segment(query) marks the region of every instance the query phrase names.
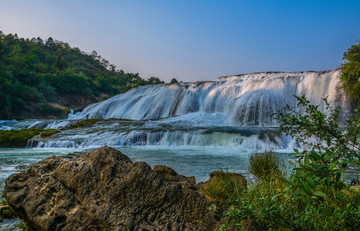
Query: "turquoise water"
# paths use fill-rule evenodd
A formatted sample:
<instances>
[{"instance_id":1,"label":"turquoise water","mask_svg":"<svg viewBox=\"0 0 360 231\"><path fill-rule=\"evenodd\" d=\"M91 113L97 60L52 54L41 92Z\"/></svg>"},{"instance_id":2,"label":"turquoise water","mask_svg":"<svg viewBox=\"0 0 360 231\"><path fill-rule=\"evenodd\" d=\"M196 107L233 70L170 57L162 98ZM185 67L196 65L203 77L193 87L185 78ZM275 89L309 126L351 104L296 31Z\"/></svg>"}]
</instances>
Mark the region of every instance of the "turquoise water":
<instances>
[{"instance_id":1,"label":"turquoise water","mask_svg":"<svg viewBox=\"0 0 360 231\"><path fill-rule=\"evenodd\" d=\"M248 167L248 152L224 147L173 147L149 146L143 147L118 147L116 148L129 157L135 162L144 161L152 167L159 164L165 165L171 167L179 174L196 177L197 182L203 181L207 180L210 172L221 169L227 170L230 172L236 172L245 174ZM28 166L52 155L61 156L73 152L84 152L91 151L91 149L80 149L54 148L50 149L42 148L0 148L0 192L2 192L5 185L5 179L12 174L28 168Z\"/></svg>"},{"instance_id":2,"label":"turquoise water","mask_svg":"<svg viewBox=\"0 0 360 231\"><path fill-rule=\"evenodd\" d=\"M197 147L181 146L170 147L162 146L136 146L134 147L114 147L131 158L130 159L135 162L145 161L152 167L159 164L168 166L172 168L179 174L187 176L195 176L197 182L208 180L210 172L221 169L225 171L241 173L247 177L247 171L249 164L248 159L251 151L225 147L205 147L195 146ZM0 148L0 192L2 193L5 185L5 181L10 175L27 169L30 165L53 155L62 156L68 153L75 152L84 152L91 151L92 149L48 148ZM0 223L0 230L11 230L16 224L20 222L19 219L11 219ZM287 158L287 154L279 154L282 159Z\"/></svg>"}]
</instances>

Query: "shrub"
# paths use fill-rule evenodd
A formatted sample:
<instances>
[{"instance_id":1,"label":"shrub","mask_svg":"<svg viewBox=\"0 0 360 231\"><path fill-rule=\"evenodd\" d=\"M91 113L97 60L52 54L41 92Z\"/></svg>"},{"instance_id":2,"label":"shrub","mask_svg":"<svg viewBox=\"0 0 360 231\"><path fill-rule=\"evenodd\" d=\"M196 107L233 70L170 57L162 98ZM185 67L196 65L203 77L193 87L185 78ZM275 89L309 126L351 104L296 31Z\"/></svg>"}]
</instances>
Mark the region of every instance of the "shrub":
<instances>
[{"instance_id":1,"label":"shrub","mask_svg":"<svg viewBox=\"0 0 360 231\"><path fill-rule=\"evenodd\" d=\"M215 171L210 174L210 179L204 183L199 183L200 190L207 198L219 204L220 205L224 205L225 203L229 203L235 200L242 195L243 190L246 189L247 185L246 179L242 175L235 173L224 172L222 170L218 171Z\"/></svg>"},{"instance_id":2,"label":"shrub","mask_svg":"<svg viewBox=\"0 0 360 231\"><path fill-rule=\"evenodd\" d=\"M275 184L269 181L260 181L248 189L239 199L239 203L231 207L225 214L227 218L227 222L219 228L225 230L233 228L243 230L251 220L253 224L250 230L346 230L357 230L360 225L360 210L358 205L360 201L360 196L359 192L348 188L345 190L337 190L319 185L317 187L319 190L326 191L329 196L325 198L317 198L307 199L299 198L297 192L288 187L287 183L279 181Z\"/></svg>"},{"instance_id":3,"label":"shrub","mask_svg":"<svg viewBox=\"0 0 360 231\"><path fill-rule=\"evenodd\" d=\"M346 169L351 168L357 170L359 166L360 153L360 120L356 110L354 117L348 120L344 127L338 123L339 111L331 108L328 102L324 99L327 106L328 112L324 113L318 110L319 105L313 105L304 97L298 97L298 110L288 107L278 113L277 118L281 123L280 130L292 136L310 148L302 151L296 150L294 154L295 158L294 168L289 177L280 181L258 181L243 193L242 197L238 198L239 203L235 204L225 213L228 221L219 229L224 230L231 228L244 227L249 219L255 222L255 227L264 230L357 230L360 225L360 192L347 185L343 177Z\"/></svg>"},{"instance_id":4,"label":"shrub","mask_svg":"<svg viewBox=\"0 0 360 231\"><path fill-rule=\"evenodd\" d=\"M267 152L261 154L259 153L255 153L251 154L249 160L250 164L249 173L250 173L257 177L258 179L262 179L266 180L276 177L281 176L281 171L279 167L279 160L276 155L276 154L271 151L267 151Z\"/></svg>"},{"instance_id":5,"label":"shrub","mask_svg":"<svg viewBox=\"0 0 360 231\"><path fill-rule=\"evenodd\" d=\"M178 84L178 82L174 77L172 80L171 78L170 84Z\"/></svg>"}]
</instances>

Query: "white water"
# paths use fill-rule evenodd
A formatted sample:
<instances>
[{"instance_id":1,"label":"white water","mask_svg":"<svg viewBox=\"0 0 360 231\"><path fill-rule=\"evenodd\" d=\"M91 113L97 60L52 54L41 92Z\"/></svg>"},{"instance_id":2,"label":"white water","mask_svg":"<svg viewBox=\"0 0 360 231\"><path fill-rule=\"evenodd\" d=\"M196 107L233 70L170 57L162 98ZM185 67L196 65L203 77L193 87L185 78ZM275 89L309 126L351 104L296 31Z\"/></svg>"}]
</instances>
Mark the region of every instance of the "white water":
<instances>
[{"instance_id":1,"label":"white water","mask_svg":"<svg viewBox=\"0 0 360 231\"><path fill-rule=\"evenodd\" d=\"M94 118L118 118L138 120L160 119L175 116L183 117L183 121L191 122L198 121L196 117L188 118L184 117L191 113L198 112L198 114L191 114L204 117L205 113L211 116L205 116L211 118L213 113L221 114L222 118L216 121L217 125L230 125L248 127L258 126L263 127L278 126L271 115L287 105L296 106L296 101L293 95L304 95L314 104L322 104L322 98L328 97L335 107L341 107L345 113L349 110L349 103L340 88L339 71L328 71L322 72L277 73L267 73L249 74L238 76L222 77L210 82L147 86L136 88L124 94L118 95L105 101L89 106L76 116L75 119ZM320 108L324 109L324 105Z\"/></svg>"},{"instance_id":2,"label":"white water","mask_svg":"<svg viewBox=\"0 0 360 231\"><path fill-rule=\"evenodd\" d=\"M272 149L280 154L284 160L297 144L290 138L276 132L276 123L270 116L288 104L294 107L296 102L293 95L305 95L314 104L321 104L321 98L328 97L335 107L340 107L344 115L348 113L350 105L340 88L339 71L330 71L326 72L275 73L263 73L219 78L213 82L195 83L186 83L178 85L161 85L140 87L97 104L91 105L80 113L71 111L67 120L48 120L0 121L0 130L6 130L36 127L48 129L58 129L85 118L117 118L132 119L137 121L119 121L115 120L101 121L90 127L65 130L46 138L40 138L36 148L20 149L0 149L0 193L3 187L5 179L11 174L27 168L29 165L54 154L59 155L75 151L83 151L105 145L117 147L134 161L144 161L151 165L164 164L175 169L180 174L196 176L197 181L207 180L210 172L221 168L247 175L248 155L253 152L259 152ZM13 227L18 220L10 220L0 225L0 230L6 230Z\"/></svg>"},{"instance_id":3,"label":"white water","mask_svg":"<svg viewBox=\"0 0 360 231\"><path fill-rule=\"evenodd\" d=\"M343 115L347 114L350 107L349 102L340 88L339 71L327 71L325 72L269 73L250 74L238 76L222 77L210 82L147 86L136 88L124 94L121 94L102 102L88 106L81 113L72 111L69 115L68 120L48 121L27 121L0 123L6 129L12 129L35 126L47 129L58 129L66 126L71 123L76 123L76 119L93 118L113 118L130 119L134 121L111 120L98 122L94 126L63 131L48 138L39 139L38 148L93 148L105 145L120 147L125 146L198 146L231 147L251 151L262 151L270 149L280 151L290 151L298 145L290 138L276 133L277 122L271 116L287 104L296 107L296 101L294 95L305 95L314 104L323 104L319 109L324 110L323 98L327 97L334 107L340 107ZM34 142L29 142L31 148Z\"/></svg>"}]
</instances>

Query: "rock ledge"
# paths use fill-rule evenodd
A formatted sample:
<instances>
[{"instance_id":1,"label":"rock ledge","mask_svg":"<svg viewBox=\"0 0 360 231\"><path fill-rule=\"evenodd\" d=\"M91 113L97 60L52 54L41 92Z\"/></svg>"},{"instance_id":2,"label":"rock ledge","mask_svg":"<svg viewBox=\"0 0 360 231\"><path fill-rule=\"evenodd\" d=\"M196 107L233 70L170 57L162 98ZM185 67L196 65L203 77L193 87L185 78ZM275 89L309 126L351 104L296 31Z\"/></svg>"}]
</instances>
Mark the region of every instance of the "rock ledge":
<instances>
[{"instance_id":1,"label":"rock ledge","mask_svg":"<svg viewBox=\"0 0 360 231\"><path fill-rule=\"evenodd\" d=\"M133 163L127 156L112 148L105 146L72 160L66 160L59 157L53 156L33 165L26 171L10 176L6 181L4 195L10 205L25 223L29 230L176 230L209 230L214 229L219 219L217 215L207 210L211 205L210 201L195 191L191 178L186 178L173 172L166 167L157 167L154 172L145 162Z\"/></svg>"}]
</instances>

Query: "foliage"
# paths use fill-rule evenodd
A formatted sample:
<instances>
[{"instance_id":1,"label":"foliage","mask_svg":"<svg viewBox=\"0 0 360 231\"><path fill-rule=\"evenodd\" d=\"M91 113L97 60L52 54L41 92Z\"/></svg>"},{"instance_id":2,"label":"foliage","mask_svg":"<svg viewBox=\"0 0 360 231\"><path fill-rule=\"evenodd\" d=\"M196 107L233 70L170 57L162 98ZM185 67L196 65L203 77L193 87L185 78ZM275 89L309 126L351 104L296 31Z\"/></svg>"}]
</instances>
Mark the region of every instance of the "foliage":
<instances>
[{"instance_id":1,"label":"foliage","mask_svg":"<svg viewBox=\"0 0 360 231\"><path fill-rule=\"evenodd\" d=\"M255 153L251 154L249 160L250 164L249 173L253 174L255 176L259 179L269 180L270 178L279 177L281 176L281 171L279 167L279 160L276 155L276 154L271 151L268 151L264 153Z\"/></svg>"},{"instance_id":2,"label":"foliage","mask_svg":"<svg viewBox=\"0 0 360 231\"><path fill-rule=\"evenodd\" d=\"M256 228L260 230L356 230L360 225L360 210L359 206L360 200L360 195L358 190L354 190L347 188L343 190L337 190L333 188L320 185L316 186L317 190L325 191L329 196L324 198L320 197L306 199L298 197L297 193L289 187L287 183L279 181L274 183L274 181L258 181L258 183L247 190L239 200L238 204L231 207L225 214L228 220L225 224L221 226L220 230L226 230L232 227L241 228L243 231L249 220L253 220L255 224L248 230L256 230Z\"/></svg>"},{"instance_id":3,"label":"foliage","mask_svg":"<svg viewBox=\"0 0 360 231\"><path fill-rule=\"evenodd\" d=\"M320 111L318 105L313 105L304 97L296 97L298 101L297 109L288 107L278 112L277 118L281 123L280 129L287 134L291 135L304 145L304 151L295 150L294 157L295 161L293 170L287 178L280 180L258 181L239 198L239 203L235 204L226 212L227 222L220 229L225 230L230 227L245 227L246 221L254 220L257 228L264 230L357 230L360 225L360 192L351 188L344 180L345 169L359 169L359 134L360 120L356 110L354 117L346 121L345 125L339 125L339 110L332 109L325 98L324 102L328 111L324 113Z\"/></svg>"},{"instance_id":4,"label":"foliage","mask_svg":"<svg viewBox=\"0 0 360 231\"><path fill-rule=\"evenodd\" d=\"M43 138L44 138L57 133L61 131L60 130L54 129L47 129L43 131L40 136Z\"/></svg>"},{"instance_id":5,"label":"foliage","mask_svg":"<svg viewBox=\"0 0 360 231\"><path fill-rule=\"evenodd\" d=\"M1 222L4 218L7 219L13 218L17 217L15 213L8 205L7 201L3 199L1 202L0 213L0 220Z\"/></svg>"},{"instance_id":6,"label":"foliage","mask_svg":"<svg viewBox=\"0 0 360 231\"><path fill-rule=\"evenodd\" d=\"M172 78L174 79L171 79L170 84L178 84L178 82L176 78Z\"/></svg>"},{"instance_id":7,"label":"foliage","mask_svg":"<svg viewBox=\"0 0 360 231\"><path fill-rule=\"evenodd\" d=\"M341 65L342 74L341 78L343 87L349 95L352 101L356 107L360 107L360 93L359 95L360 89L360 42L359 40L358 44L352 45L345 53L344 51L343 60L345 61L343 65Z\"/></svg>"},{"instance_id":8,"label":"foliage","mask_svg":"<svg viewBox=\"0 0 360 231\"><path fill-rule=\"evenodd\" d=\"M24 230L26 230L26 227L25 223L21 222L19 224L15 225L14 229L15 228L18 228Z\"/></svg>"},{"instance_id":9,"label":"foliage","mask_svg":"<svg viewBox=\"0 0 360 231\"><path fill-rule=\"evenodd\" d=\"M64 129L72 129L80 127L90 126L99 121L101 120L99 119L83 119L85 120L81 120L76 123L71 125L67 128Z\"/></svg>"},{"instance_id":10,"label":"foliage","mask_svg":"<svg viewBox=\"0 0 360 231\"><path fill-rule=\"evenodd\" d=\"M94 51L90 54L85 53L78 48L72 48L69 44L49 38L45 41L40 38L36 38L28 39L20 38L15 34L4 34L0 30L0 119L9 119L19 117L31 117L35 112L39 112L41 116L58 115L62 111L47 104L50 102L63 102L59 99L69 98L66 106L74 106L75 103L73 99L77 97L83 97L94 102L100 94L113 95L122 93L134 87L142 85L164 83L156 77L151 77L147 80L141 78L138 73L126 73L122 70L117 70L116 67L103 58Z\"/></svg>"},{"instance_id":11,"label":"foliage","mask_svg":"<svg viewBox=\"0 0 360 231\"><path fill-rule=\"evenodd\" d=\"M220 171L215 171L210 174L210 179L204 183L199 184L200 188L200 192L204 194L207 198L221 205L232 202L237 198L241 196L243 191L246 187L246 179L242 176L236 173L223 172L222 170Z\"/></svg>"},{"instance_id":12,"label":"foliage","mask_svg":"<svg viewBox=\"0 0 360 231\"><path fill-rule=\"evenodd\" d=\"M61 129L60 130L56 129L47 129L31 128L15 130L0 130L0 146L3 147L26 147L27 145L27 141L37 135L39 135L43 138L50 136L59 132L62 130L72 129L80 127L83 127L90 126L99 121L101 120L99 119L83 119L85 120L81 120L76 123Z\"/></svg>"},{"instance_id":13,"label":"foliage","mask_svg":"<svg viewBox=\"0 0 360 231\"><path fill-rule=\"evenodd\" d=\"M0 146L3 147L26 147L27 143L27 141L36 135L40 134L43 130L44 129L30 128L29 129L13 130L0 130Z\"/></svg>"},{"instance_id":14,"label":"foliage","mask_svg":"<svg viewBox=\"0 0 360 231\"><path fill-rule=\"evenodd\" d=\"M359 141L360 135L360 118L357 114L358 112L356 109L354 116L346 121L344 126L339 124L339 115L340 111L337 109L332 109L326 99L324 99L328 113L322 113L319 109L319 105L311 105L309 101L304 97L296 97L298 101L298 110L288 107L278 113L277 119L282 123L280 127L281 131L294 137L306 147L311 147L301 152L295 149L295 157L298 161L298 168L295 168L298 174L302 174L316 183L320 182L340 188L344 187L341 177L345 169L358 169L360 164L360 145ZM307 182L303 182L306 188Z\"/></svg>"}]
</instances>

